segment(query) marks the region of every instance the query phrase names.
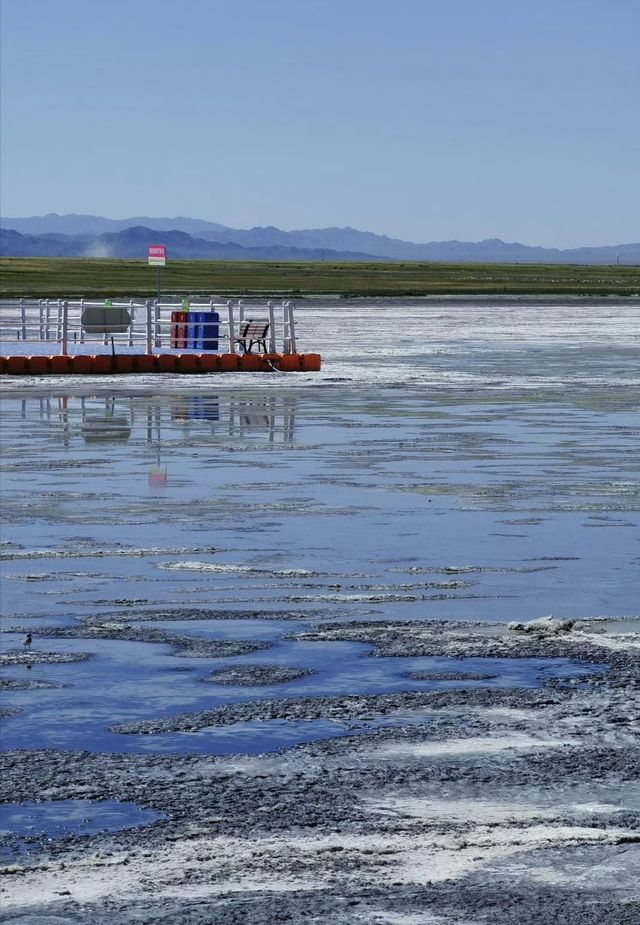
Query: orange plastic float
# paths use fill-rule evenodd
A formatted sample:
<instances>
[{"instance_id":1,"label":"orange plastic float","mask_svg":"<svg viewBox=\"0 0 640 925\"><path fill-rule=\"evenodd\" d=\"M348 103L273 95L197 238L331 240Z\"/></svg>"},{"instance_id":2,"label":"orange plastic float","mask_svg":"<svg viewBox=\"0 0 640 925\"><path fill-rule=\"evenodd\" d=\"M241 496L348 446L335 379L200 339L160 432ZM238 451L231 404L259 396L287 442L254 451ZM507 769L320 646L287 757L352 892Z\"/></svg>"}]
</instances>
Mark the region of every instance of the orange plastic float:
<instances>
[{"instance_id":1,"label":"orange plastic float","mask_svg":"<svg viewBox=\"0 0 640 925\"><path fill-rule=\"evenodd\" d=\"M91 357L92 367L92 372L95 374L109 374L115 371L115 361L117 358L105 355L95 355Z\"/></svg>"},{"instance_id":2,"label":"orange plastic float","mask_svg":"<svg viewBox=\"0 0 640 925\"><path fill-rule=\"evenodd\" d=\"M178 354L139 355L123 354L114 356L106 355L4 356L0 356L0 372L10 375L66 375L70 374L87 375L169 373L189 374L223 372L272 372L276 370L284 372L305 372L320 371L322 358L317 354L206 354L180 353Z\"/></svg>"}]
</instances>

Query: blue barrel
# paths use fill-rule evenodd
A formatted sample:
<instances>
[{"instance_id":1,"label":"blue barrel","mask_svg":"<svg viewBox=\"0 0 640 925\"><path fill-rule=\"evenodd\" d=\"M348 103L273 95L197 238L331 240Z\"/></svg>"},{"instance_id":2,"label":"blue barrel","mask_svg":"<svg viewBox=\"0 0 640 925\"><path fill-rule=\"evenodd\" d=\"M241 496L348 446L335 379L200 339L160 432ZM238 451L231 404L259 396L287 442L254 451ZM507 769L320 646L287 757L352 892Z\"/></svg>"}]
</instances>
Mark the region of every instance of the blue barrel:
<instances>
[{"instance_id":1,"label":"blue barrel","mask_svg":"<svg viewBox=\"0 0 640 925\"><path fill-rule=\"evenodd\" d=\"M207 351L218 351L219 325L219 314L216 312L198 312L198 324L199 328L198 339L198 348Z\"/></svg>"},{"instance_id":2,"label":"blue barrel","mask_svg":"<svg viewBox=\"0 0 640 925\"><path fill-rule=\"evenodd\" d=\"M189 349L195 349L199 348L197 343L199 330L198 321L199 315L203 313L197 312L193 312L189 311L187 315L187 340L186 347Z\"/></svg>"},{"instance_id":3,"label":"blue barrel","mask_svg":"<svg viewBox=\"0 0 640 925\"><path fill-rule=\"evenodd\" d=\"M187 322L187 348L209 351L214 351L218 349L219 327L219 314L216 312L210 312L201 311L197 312L189 312Z\"/></svg>"}]
</instances>

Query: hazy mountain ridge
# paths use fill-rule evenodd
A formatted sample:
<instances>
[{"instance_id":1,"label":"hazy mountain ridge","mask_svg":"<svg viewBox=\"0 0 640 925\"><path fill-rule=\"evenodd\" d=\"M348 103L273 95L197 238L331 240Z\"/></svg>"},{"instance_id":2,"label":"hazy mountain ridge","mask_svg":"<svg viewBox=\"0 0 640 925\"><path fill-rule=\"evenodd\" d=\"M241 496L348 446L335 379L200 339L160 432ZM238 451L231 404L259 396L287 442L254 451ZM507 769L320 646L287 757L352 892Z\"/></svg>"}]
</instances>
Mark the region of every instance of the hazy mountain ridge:
<instances>
[{"instance_id":1,"label":"hazy mountain ridge","mask_svg":"<svg viewBox=\"0 0 640 925\"><path fill-rule=\"evenodd\" d=\"M421 243L409 242L348 227L337 228L282 230L272 226L235 229L216 223L188 217L111 219L98 216L50 213L44 216L1 219L3 228L21 233L31 239L18 244L18 239L3 236L3 253L15 256L92 256L87 251L114 248L113 257L144 257L145 253L126 249L144 243L144 236L125 234L139 228L156 233L147 243L164 243L170 248L169 255L176 259L292 259L365 260L370 258L416 261L473 262L494 262L612 264L617 260L626 265L640 263L640 243L566 249L538 247L494 238L478 242L448 241ZM27 249L24 253L13 252L21 246Z\"/></svg>"},{"instance_id":2,"label":"hazy mountain ridge","mask_svg":"<svg viewBox=\"0 0 640 925\"><path fill-rule=\"evenodd\" d=\"M334 251L289 247L278 245L267 247L248 247L234 243L223 243L197 238L179 230L163 231L138 226L114 232L108 232L98 235L85 234L73 235L50 233L35 235L25 234L9 228L0 230L0 254L9 257L66 257L146 259L148 244L166 244L169 259L180 260L285 260L300 261L329 259L341 262L373 260L371 255L347 251Z\"/></svg>"}]
</instances>

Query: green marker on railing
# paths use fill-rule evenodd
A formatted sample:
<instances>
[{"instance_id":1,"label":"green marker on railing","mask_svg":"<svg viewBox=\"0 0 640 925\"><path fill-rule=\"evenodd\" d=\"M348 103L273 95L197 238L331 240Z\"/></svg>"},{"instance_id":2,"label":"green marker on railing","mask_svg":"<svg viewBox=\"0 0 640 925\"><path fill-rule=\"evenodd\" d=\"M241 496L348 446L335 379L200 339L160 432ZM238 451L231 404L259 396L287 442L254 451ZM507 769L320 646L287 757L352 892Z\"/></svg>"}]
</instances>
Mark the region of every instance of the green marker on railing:
<instances>
[{"instance_id":1,"label":"green marker on railing","mask_svg":"<svg viewBox=\"0 0 640 925\"><path fill-rule=\"evenodd\" d=\"M111 308L112 306L112 299L105 299L104 303L104 307L107 308Z\"/></svg>"}]
</instances>

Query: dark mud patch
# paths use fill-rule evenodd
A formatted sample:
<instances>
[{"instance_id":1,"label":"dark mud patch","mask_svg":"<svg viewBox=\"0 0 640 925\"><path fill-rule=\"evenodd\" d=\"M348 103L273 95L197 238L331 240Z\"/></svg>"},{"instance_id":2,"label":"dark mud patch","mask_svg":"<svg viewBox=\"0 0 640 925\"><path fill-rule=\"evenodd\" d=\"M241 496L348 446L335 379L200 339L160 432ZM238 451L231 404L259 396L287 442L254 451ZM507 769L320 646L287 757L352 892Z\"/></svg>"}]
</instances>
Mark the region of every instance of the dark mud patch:
<instances>
[{"instance_id":1,"label":"dark mud patch","mask_svg":"<svg viewBox=\"0 0 640 925\"><path fill-rule=\"evenodd\" d=\"M258 686L263 685L268 686L288 683L313 674L313 670L266 664L262 664L234 666L214 672L202 680L223 685Z\"/></svg>"},{"instance_id":2,"label":"dark mud patch","mask_svg":"<svg viewBox=\"0 0 640 925\"><path fill-rule=\"evenodd\" d=\"M175 634L152 627L139 628L124 624L108 623L72 627L63 627L45 628L37 634L56 638L87 639L99 639L166 644L172 646L174 655L201 658L215 658L242 655L270 648L270 643L241 640L211 640L199 637Z\"/></svg>"},{"instance_id":3,"label":"dark mud patch","mask_svg":"<svg viewBox=\"0 0 640 925\"><path fill-rule=\"evenodd\" d=\"M5 691L41 690L46 689L60 689L63 685L45 680L33 679L0 678L0 692Z\"/></svg>"},{"instance_id":4,"label":"dark mud patch","mask_svg":"<svg viewBox=\"0 0 640 925\"><path fill-rule=\"evenodd\" d=\"M50 652L31 650L30 652L26 652L17 651L4 653L0 655L0 667L17 666L21 666L30 667L36 664L62 664L86 661L91 658L91 653L72 653Z\"/></svg>"},{"instance_id":5,"label":"dark mud patch","mask_svg":"<svg viewBox=\"0 0 640 925\"><path fill-rule=\"evenodd\" d=\"M499 676L495 674L476 672L453 672L407 671L404 676L411 680L422 681L462 681L467 682L493 680Z\"/></svg>"},{"instance_id":6,"label":"dark mud patch","mask_svg":"<svg viewBox=\"0 0 640 925\"><path fill-rule=\"evenodd\" d=\"M185 547L156 547L142 548L130 547L123 544L115 544L106 547L102 546L75 544L73 548L32 549L32 550L19 549L14 545L13 552L9 546L2 547L10 551L0 553L0 560L6 561L13 560L68 559L86 558L136 557L141 558L190 554L214 554L226 551L215 547L207 546Z\"/></svg>"},{"instance_id":7,"label":"dark mud patch","mask_svg":"<svg viewBox=\"0 0 640 925\"><path fill-rule=\"evenodd\" d=\"M552 692L520 689L496 692L479 689L474 691L406 692L388 694L294 697L275 700L258 700L224 705L213 709L150 720L135 721L109 726L109 731L113 733L143 735L177 732L192 732L211 727L230 725L243 722L284 720L289 721L309 721L325 719L344 723L358 719L368 720L402 711L428 710L447 707L461 709L468 705L489 706L494 705L515 707L524 704L531 707L548 705L554 696Z\"/></svg>"},{"instance_id":8,"label":"dark mud patch","mask_svg":"<svg viewBox=\"0 0 640 925\"><path fill-rule=\"evenodd\" d=\"M640 620L637 632L614 637L606 629L606 625L598 620L552 621L548 630L544 626L545 620L514 624L513 631L503 624L477 623L453 620L449 621L425 620L404 622L380 621L320 624L312 630L292 634L292 639L308 641L324 641L335 640L366 643L374 647L370 657L408 657L417 656L465 658L564 658L592 664L606 664L617 667L636 666L640 659Z\"/></svg>"},{"instance_id":9,"label":"dark mud patch","mask_svg":"<svg viewBox=\"0 0 640 925\"><path fill-rule=\"evenodd\" d=\"M297 611L233 610L217 610L219 609L187 607L183 608L164 608L113 612L106 615L96 616L88 615L81 620L84 626L103 625L106 620L125 623L155 622L162 621L183 622L207 620L215 621L232 620L299 621L311 619L317 619L317 614L302 613Z\"/></svg>"}]
</instances>

